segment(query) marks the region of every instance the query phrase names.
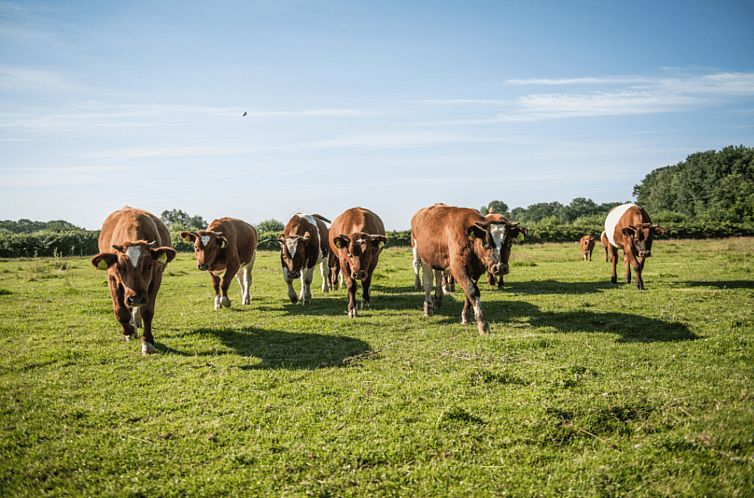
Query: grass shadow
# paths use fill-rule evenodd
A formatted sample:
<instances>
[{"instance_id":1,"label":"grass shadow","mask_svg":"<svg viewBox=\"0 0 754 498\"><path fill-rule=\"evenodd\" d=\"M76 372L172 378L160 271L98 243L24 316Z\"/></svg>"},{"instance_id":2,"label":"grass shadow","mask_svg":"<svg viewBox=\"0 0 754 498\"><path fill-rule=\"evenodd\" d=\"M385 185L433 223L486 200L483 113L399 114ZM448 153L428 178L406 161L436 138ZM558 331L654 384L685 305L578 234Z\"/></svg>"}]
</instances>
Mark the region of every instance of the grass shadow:
<instances>
[{"instance_id":1,"label":"grass shadow","mask_svg":"<svg viewBox=\"0 0 754 498\"><path fill-rule=\"evenodd\" d=\"M504 292L527 294L586 294L614 288L615 284L609 283L609 277L606 281L584 282L563 282L555 280L548 280L528 281L518 282L520 281L506 282ZM480 284L480 290L483 285Z\"/></svg>"},{"instance_id":2,"label":"grass shadow","mask_svg":"<svg viewBox=\"0 0 754 498\"><path fill-rule=\"evenodd\" d=\"M321 368L346 365L351 363L350 359L372 351L369 344L361 340L345 336L327 335L315 333L298 333L252 328L202 328L193 331L193 334L216 337L240 357L258 358L261 362L257 364L240 366L240 368L249 370L266 369L287 369L292 370ZM203 352L196 355L181 352L159 345L158 350L185 356L203 356ZM215 357L217 352L206 353Z\"/></svg>"},{"instance_id":3,"label":"grass shadow","mask_svg":"<svg viewBox=\"0 0 754 498\"><path fill-rule=\"evenodd\" d=\"M750 289L754 288L754 280L732 280L728 281L692 281L682 282L682 285L692 287L715 287L723 289Z\"/></svg>"}]
</instances>

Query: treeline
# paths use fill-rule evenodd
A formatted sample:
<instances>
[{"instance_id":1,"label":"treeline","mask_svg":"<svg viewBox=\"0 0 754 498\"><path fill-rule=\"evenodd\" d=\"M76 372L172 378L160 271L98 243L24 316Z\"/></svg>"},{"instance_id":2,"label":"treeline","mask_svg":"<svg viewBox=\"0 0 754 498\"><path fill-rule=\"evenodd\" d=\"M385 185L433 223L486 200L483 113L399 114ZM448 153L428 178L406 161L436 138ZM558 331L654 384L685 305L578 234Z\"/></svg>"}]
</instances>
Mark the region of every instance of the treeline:
<instances>
[{"instance_id":1,"label":"treeline","mask_svg":"<svg viewBox=\"0 0 754 498\"><path fill-rule=\"evenodd\" d=\"M655 223L663 224L669 238L710 238L754 235L754 147L731 146L718 151L708 151L691 154L683 162L651 171L632 191L638 203L647 209ZM605 217L611 208L626 201L599 203L580 196L569 203L545 202L510 209L504 201L494 200L479 209L484 214L496 212L529 227L530 235L523 243L560 242L575 241L585 234L600 235ZM88 231L62 220L43 222L24 219L0 221L0 257L77 256L96 254L99 231ZM204 229L208 226L204 218L176 209L161 212L161 218L172 233L172 245L178 250L189 251L193 248L180 238L180 231ZM283 223L277 220L265 220L257 224L260 237L260 249L275 250L279 247L276 240L283 229ZM410 231L388 232L388 246L410 246Z\"/></svg>"}]
</instances>

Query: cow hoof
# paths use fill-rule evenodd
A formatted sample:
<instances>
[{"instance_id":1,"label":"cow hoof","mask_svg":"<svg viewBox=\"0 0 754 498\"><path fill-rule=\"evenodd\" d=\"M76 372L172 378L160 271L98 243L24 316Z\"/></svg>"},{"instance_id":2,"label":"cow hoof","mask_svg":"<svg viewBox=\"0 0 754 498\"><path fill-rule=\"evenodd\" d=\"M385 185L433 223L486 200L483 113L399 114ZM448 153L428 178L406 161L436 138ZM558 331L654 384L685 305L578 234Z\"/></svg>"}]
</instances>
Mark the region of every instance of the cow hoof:
<instances>
[{"instance_id":1,"label":"cow hoof","mask_svg":"<svg viewBox=\"0 0 754 498\"><path fill-rule=\"evenodd\" d=\"M155 353L156 351L155 347L153 344L149 343L143 343L142 346L141 350L142 354L146 355Z\"/></svg>"},{"instance_id":2,"label":"cow hoof","mask_svg":"<svg viewBox=\"0 0 754 498\"><path fill-rule=\"evenodd\" d=\"M364 301L362 300L361 302L360 309L364 310L368 310L370 309L370 305L369 301Z\"/></svg>"},{"instance_id":3,"label":"cow hoof","mask_svg":"<svg viewBox=\"0 0 754 498\"><path fill-rule=\"evenodd\" d=\"M357 317L357 309L355 308L352 309L348 311L349 318L353 318Z\"/></svg>"},{"instance_id":4,"label":"cow hoof","mask_svg":"<svg viewBox=\"0 0 754 498\"><path fill-rule=\"evenodd\" d=\"M424 317L428 317L433 315L434 311L432 303L424 302Z\"/></svg>"},{"instance_id":5,"label":"cow hoof","mask_svg":"<svg viewBox=\"0 0 754 498\"><path fill-rule=\"evenodd\" d=\"M219 296L216 296L214 300L214 309L217 310L221 309L222 307L221 301Z\"/></svg>"},{"instance_id":6,"label":"cow hoof","mask_svg":"<svg viewBox=\"0 0 754 498\"><path fill-rule=\"evenodd\" d=\"M243 299L242 304L245 305L250 305L250 297L247 297Z\"/></svg>"},{"instance_id":7,"label":"cow hoof","mask_svg":"<svg viewBox=\"0 0 754 498\"><path fill-rule=\"evenodd\" d=\"M227 296L223 296L221 299L221 302L222 306L230 308L229 307L231 306L231 302L229 298Z\"/></svg>"},{"instance_id":8,"label":"cow hoof","mask_svg":"<svg viewBox=\"0 0 754 498\"><path fill-rule=\"evenodd\" d=\"M477 325L478 330L480 335L486 335L489 333L490 329L488 324L485 320L485 322L478 322Z\"/></svg>"},{"instance_id":9,"label":"cow hoof","mask_svg":"<svg viewBox=\"0 0 754 498\"><path fill-rule=\"evenodd\" d=\"M123 337L126 342L130 341L131 339L135 339L136 337L136 335L134 334L125 334Z\"/></svg>"}]
</instances>

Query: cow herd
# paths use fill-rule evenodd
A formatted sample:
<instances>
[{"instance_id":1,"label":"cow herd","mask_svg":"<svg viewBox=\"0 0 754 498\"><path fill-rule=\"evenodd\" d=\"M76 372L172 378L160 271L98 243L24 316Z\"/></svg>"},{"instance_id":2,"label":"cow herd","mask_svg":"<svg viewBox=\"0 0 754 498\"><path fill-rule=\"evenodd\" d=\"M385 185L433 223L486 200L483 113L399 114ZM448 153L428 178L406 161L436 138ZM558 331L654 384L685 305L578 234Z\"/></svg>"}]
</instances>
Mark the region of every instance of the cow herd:
<instances>
[{"instance_id":1,"label":"cow herd","mask_svg":"<svg viewBox=\"0 0 754 498\"><path fill-rule=\"evenodd\" d=\"M424 289L424 315L429 316L441 306L444 294L453 290L457 281L465 296L460 322L469 324L472 313L480 335L490 331L482 309L478 281L486 271L489 284L502 286L503 276L509 272L509 260L512 244L528 235L528 229L499 214L483 215L475 209L436 204L419 210L411 219L411 242L417 290ZM369 309L371 280L387 238L383 222L373 211L355 206L346 210L331 222L321 215L298 213L291 218L278 238L282 271L291 303L311 304L311 286L315 269L319 265L322 278L322 291L326 293L342 284L348 292L348 316L356 317L359 309ZM137 328L142 327L142 354L155 352L152 325L156 299L166 265L176 257L176 251L171 245L170 233L160 219L145 210L125 207L107 216L98 240L99 253L90 260L94 266L108 272L108 283L114 312L126 340L136 337ZM231 307L228 288L235 276L242 288L242 304L250 304L252 273L259 241L255 227L243 221L227 217L212 221L206 230L184 231L180 237L193 244L198 269L209 272L215 293L214 308ZM630 283L633 268L637 288L644 289L641 275L645 259L650 256L653 237L663 233L663 228L653 224L644 208L629 203L614 208L607 216L601 242L612 263L611 282L617 283L618 249L623 249L626 268L626 282ZM585 235L580 242L583 259L590 260L596 239ZM357 305L356 295L359 280L362 285L361 305ZM301 278L300 294L295 291L292 281Z\"/></svg>"}]
</instances>

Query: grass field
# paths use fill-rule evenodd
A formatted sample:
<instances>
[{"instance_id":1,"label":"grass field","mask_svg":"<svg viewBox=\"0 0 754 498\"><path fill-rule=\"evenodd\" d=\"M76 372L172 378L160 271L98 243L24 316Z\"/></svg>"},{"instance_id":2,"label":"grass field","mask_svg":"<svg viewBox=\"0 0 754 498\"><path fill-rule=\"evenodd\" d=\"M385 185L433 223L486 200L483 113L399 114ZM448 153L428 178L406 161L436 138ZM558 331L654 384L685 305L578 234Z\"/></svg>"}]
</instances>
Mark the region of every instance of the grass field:
<instances>
[{"instance_id":1,"label":"grass field","mask_svg":"<svg viewBox=\"0 0 754 498\"><path fill-rule=\"evenodd\" d=\"M753 496L754 482L754 238L707 241L658 241L643 273L647 291L609 283L609 269L598 246L593 263L581 262L576 243L514 247L507 290L500 293L480 285L491 334L480 338L474 325L461 326L462 293L445 298L443 310L429 319L422 316L423 295L414 291L410 254L405 248L384 251L373 285L372 309L353 320L347 319L345 290L323 296L316 276L311 307L289 304L276 253L261 252L254 274L251 306L241 307L238 283L232 285L233 308L213 312L210 278L196 270L192 254L181 253L169 267L158 299L155 326L158 355L142 357L139 342L123 342L111 309L104 272L96 271L85 258L0 261L0 496L39 495L145 496L154 495L476 496L703 495Z\"/></svg>"}]
</instances>

